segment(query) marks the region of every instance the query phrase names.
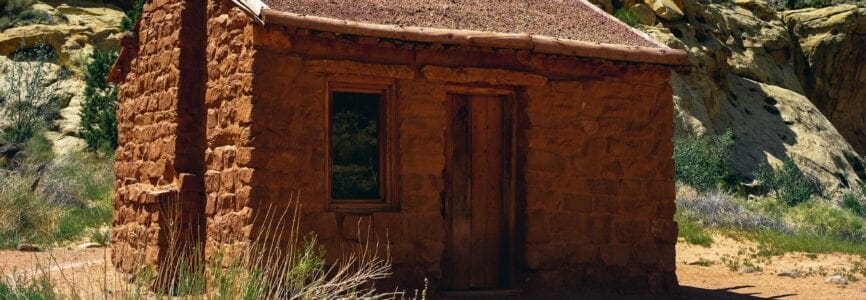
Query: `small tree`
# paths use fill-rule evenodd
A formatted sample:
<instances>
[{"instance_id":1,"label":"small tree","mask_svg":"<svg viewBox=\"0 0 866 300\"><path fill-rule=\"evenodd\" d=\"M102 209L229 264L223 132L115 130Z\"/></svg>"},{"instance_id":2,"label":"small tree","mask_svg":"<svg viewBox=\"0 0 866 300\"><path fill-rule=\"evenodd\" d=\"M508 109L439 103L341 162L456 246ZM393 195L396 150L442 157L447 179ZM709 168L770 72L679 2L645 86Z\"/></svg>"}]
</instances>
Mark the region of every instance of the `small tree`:
<instances>
[{"instance_id":1,"label":"small tree","mask_svg":"<svg viewBox=\"0 0 866 300\"><path fill-rule=\"evenodd\" d=\"M145 1L143 0L136 0L136 2L132 9L126 12L126 14L121 21L121 31L131 31L134 29L135 25L140 17Z\"/></svg>"},{"instance_id":2,"label":"small tree","mask_svg":"<svg viewBox=\"0 0 866 300\"><path fill-rule=\"evenodd\" d=\"M37 46L23 51L19 51L9 57L14 61L2 66L3 84L3 90L0 90L0 111L9 124L2 130L2 134L10 141L17 143L22 143L35 135L38 131L46 128L55 117L59 108L57 94L49 87L63 77L64 73L59 69L49 67L45 64L54 55L47 46Z\"/></svg>"},{"instance_id":3,"label":"small tree","mask_svg":"<svg viewBox=\"0 0 866 300\"><path fill-rule=\"evenodd\" d=\"M90 150L111 150L117 148L117 133L116 111L117 87L107 81L107 76L111 66L117 58L117 51L108 51L94 50L90 57L90 60L86 68L85 77L86 84L85 91L85 98L81 114L80 133L87 143Z\"/></svg>"},{"instance_id":4,"label":"small tree","mask_svg":"<svg viewBox=\"0 0 866 300\"><path fill-rule=\"evenodd\" d=\"M729 130L720 135L709 135L699 136L691 135L675 139L674 158L676 173L676 179L681 182L693 187L701 192L706 192L716 188L720 185L726 185L730 186L733 176L729 171L727 163L731 148L734 144L733 133Z\"/></svg>"}]
</instances>

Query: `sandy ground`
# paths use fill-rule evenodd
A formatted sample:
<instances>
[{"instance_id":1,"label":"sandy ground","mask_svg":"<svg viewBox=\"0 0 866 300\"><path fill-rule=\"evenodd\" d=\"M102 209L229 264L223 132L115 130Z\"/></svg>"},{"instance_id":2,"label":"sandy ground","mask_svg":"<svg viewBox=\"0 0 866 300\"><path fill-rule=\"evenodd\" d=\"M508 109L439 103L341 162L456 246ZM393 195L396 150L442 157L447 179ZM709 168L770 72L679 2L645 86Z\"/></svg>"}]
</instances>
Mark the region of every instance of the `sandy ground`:
<instances>
[{"instance_id":1,"label":"sandy ground","mask_svg":"<svg viewBox=\"0 0 866 300\"><path fill-rule=\"evenodd\" d=\"M758 246L753 243L738 241L719 236L713 236L714 244L710 248L687 244L681 241L677 246L677 275L681 285L706 290L717 291L720 296L748 296L777 299L866 299L866 280L856 264L866 265L866 259L855 255L833 254L808 255L804 253L789 253L783 256L775 256L767 258L757 255ZM850 281L846 284L836 284L826 282L827 277L834 275L851 276L857 281ZM748 261L757 266L754 273L741 273L743 261ZM795 278L778 275L789 271L797 271L801 277ZM726 262L739 261L741 266L732 271Z\"/></svg>"},{"instance_id":2,"label":"sandy ground","mask_svg":"<svg viewBox=\"0 0 866 300\"><path fill-rule=\"evenodd\" d=\"M803 253L794 253L766 258L757 254L760 249L753 243L715 236L713 247L694 246L681 242L677 245L677 275L683 290L676 298L710 298L721 299L744 298L799 299L866 299L866 279L859 268L866 267L866 259L858 256L839 254L808 255ZM125 283L125 277L106 266L105 262L109 260L107 248L85 249L66 248L42 252L0 251L0 274L21 278L31 278L35 276L48 276L64 294L76 293L79 298L103 298L103 290L109 290L109 298L121 298L134 292L134 288ZM846 284L827 283L826 278L833 275L842 275L847 278L853 278ZM797 271L801 277L794 278L777 275L786 271ZM743 273L742 265L753 265L754 273Z\"/></svg>"}]
</instances>

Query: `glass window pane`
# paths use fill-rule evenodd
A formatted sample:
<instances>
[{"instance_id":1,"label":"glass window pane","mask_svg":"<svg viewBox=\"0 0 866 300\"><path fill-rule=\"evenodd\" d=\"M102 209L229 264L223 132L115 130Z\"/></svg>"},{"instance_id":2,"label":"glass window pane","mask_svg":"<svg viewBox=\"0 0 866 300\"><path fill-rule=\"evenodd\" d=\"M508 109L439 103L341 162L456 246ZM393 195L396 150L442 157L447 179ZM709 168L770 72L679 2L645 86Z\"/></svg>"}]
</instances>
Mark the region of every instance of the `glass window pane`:
<instances>
[{"instance_id":1,"label":"glass window pane","mask_svg":"<svg viewBox=\"0 0 866 300\"><path fill-rule=\"evenodd\" d=\"M337 92L333 92L331 99L331 167L331 193L333 199L351 200L380 199L379 129L379 122L381 94Z\"/></svg>"}]
</instances>

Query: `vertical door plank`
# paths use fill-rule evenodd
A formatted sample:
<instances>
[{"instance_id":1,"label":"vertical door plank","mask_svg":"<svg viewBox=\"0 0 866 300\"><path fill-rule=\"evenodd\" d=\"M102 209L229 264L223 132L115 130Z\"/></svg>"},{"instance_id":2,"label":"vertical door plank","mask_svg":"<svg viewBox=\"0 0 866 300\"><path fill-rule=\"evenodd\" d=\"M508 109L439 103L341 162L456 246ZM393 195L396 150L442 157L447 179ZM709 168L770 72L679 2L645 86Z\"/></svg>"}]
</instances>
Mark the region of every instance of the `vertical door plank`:
<instances>
[{"instance_id":1,"label":"vertical door plank","mask_svg":"<svg viewBox=\"0 0 866 300\"><path fill-rule=\"evenodd\" d=\"M484 208L488 215L485 221L487 230L485 237L486 249L485 255L487 259L486 265L487 269L486 275L488 287L499 287L499 279L500 272L502 247L501 243L503 231L502 216L502 189L503 185L502 178L502 100L498 97L491 96L486 98L487 106L487 145L486 165L488 177L486 182L487 194L487 206Z\"/></svg>"},{"instance_id":2,"label":"vertical door plank","mask_svg":"<svg viewBox=\"0 0 866 300\"><path fill-rule=\"evenodd\" d=\"M455 95L451 99L454 107L453 114L452 134L453 148L452 188L453 192L451 202L452 210L451 214L452 222L452 270L453 282L452 288L456 290L470 289L471 259L472 252L470 248L471 235L470 230L470 219L471 211L469 193L470 195L471 157L471 151L469 103L469 96Z\"/></svg>"},{"instance_id":3,"label":"vertical door plank","mask_svg":"<svg viewBox=\"0 0 866 300\"><path fill-rule=\"evenodd\" d=\"M472 173L470 179L471 214L470 227L471 243L470 248L472 252L471 260L472 262L471 287L476 288L484 288L487 284L486 280L487 260L486 242L487 194L488 190L486 186L488 179L486 159L488 155L487 134L487 104L484 97L473 96L469 101L471 120L471 143Z\"/></svg>"}]
</instances>

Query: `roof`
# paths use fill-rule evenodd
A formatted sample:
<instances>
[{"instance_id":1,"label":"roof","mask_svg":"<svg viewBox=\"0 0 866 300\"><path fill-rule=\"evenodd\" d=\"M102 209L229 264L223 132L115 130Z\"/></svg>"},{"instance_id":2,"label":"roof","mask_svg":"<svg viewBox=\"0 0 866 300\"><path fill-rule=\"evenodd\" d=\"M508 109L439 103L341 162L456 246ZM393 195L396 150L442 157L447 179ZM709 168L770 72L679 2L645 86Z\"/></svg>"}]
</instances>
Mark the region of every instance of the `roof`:
<instances>
[{"instance_id":1,"label":"roof","mask_svg":"<svg viewBox=\"0 0 866 300\"><path fill-rule=\"evenodd\" d=\"M421 27L507 33L521 33L592 42L656 48L662 47L654 41L643 36L585 2L578 0L441 0L347 0L334 1L312 0L263 0L270 9L304 15L326 17L336 19L377 24L397 25L403 27Z\"/></svg>"},{"instance_id":2,"label":"roof","mask_svg":"<svg viewBox=\"0 0 866 300\"><path fill-rule=\"evenodd\" d=\"M263 24L271 24L351 35L376 37L421 42L466 45L523 50L540 53L634 62L673 65L689 65L688 57L685 51L668 48L647 35L621 22L584 0L350 0L231 0Z\"/></svg>"}]
</instances>

